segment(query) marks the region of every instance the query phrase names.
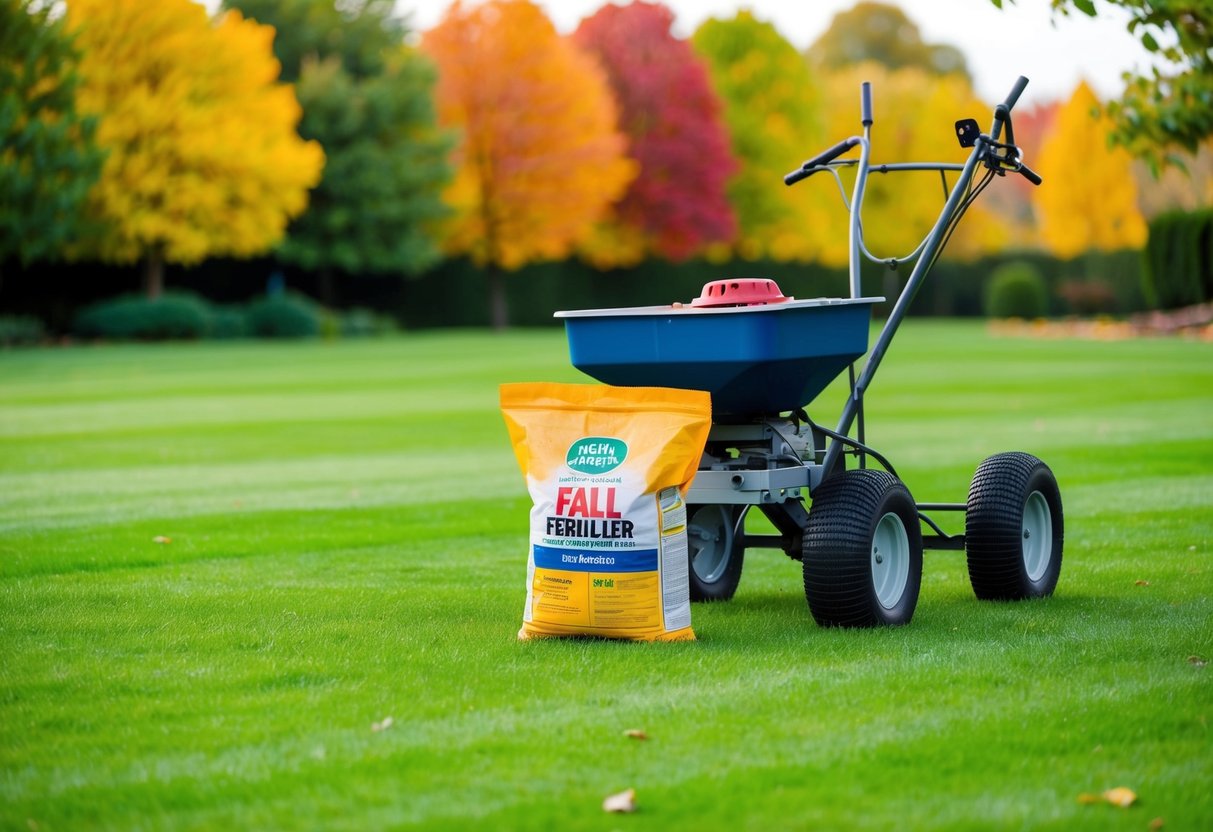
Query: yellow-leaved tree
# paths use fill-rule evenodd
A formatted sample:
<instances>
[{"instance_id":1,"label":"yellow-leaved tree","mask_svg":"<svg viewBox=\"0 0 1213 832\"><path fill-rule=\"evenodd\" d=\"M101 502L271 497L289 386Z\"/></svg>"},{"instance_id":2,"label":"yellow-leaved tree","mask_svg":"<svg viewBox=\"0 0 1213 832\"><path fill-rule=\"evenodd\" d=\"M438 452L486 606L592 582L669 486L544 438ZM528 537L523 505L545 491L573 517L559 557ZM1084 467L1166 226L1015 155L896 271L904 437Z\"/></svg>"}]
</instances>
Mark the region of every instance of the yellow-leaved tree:
<instances>
[{"instance_id":1,"label":"yellow-leaved tree","mask_svg":"<svg viewBox=\"0 0 1213 832\"><path fill-rule=\"evenodd\" d=\"M81 53L78 110L100 117L95 142L108 153L100 178L89 194L88 211L101 230L74 247L73 255L123 263L145 260L145 290L154 298L163 286L163 263L193 264L209 256L251 256L267 251L282 238L288 221L306 208L308 190L318 182L324 160L319 144L301 140L295 129L302 113L291 86L278 83L279 65L270 49L275 30L229 11L212 24L202 5L186 0L69 0L66 20Z\"/></svg>"},{"instance_id":2,"label":"yellow-leaved tree","mask_svg":"<svg viewBox=\"0 0 1213 832\"><path fill-rule=\"evenodd\" d=\"M492 0L469 8L456 1L440 24L425 34L421 47L438 65L439 78L435 93L440 124L460 130L463 138L455 153L457 173L445 196L454 216L445 224L445 245L448 252L467 254L489 273L492 322L499 329L509 323L502 273L537 260L562 258L590 234L595 223L624 192L638 169L626 155L626 140L617 128L617 111L605 74L595 62L558 33L540 8L527 0Z\"/></svg>"},{"instance_id":3,"label":"yellow-leaved tree","mask_svg":"<svg viewBox=\"0 0 1213 832\"><path fill-rule=\"evenodd\" d=\"M1132 157L1121 147L1109 147L1109 137L1114 125L1106 115L1095 116L1100 102L1086 82L1081 82L1067 102L1061 106L1039 156L1039 172L1046 184L1034 194L1042 239L1048 248L1059 257L1070 258L1089 250L1112 250L1141 247L1145 242L1148 230L1138 206L1138 193L1132 170Z\"/></svg>"}]
</instances>

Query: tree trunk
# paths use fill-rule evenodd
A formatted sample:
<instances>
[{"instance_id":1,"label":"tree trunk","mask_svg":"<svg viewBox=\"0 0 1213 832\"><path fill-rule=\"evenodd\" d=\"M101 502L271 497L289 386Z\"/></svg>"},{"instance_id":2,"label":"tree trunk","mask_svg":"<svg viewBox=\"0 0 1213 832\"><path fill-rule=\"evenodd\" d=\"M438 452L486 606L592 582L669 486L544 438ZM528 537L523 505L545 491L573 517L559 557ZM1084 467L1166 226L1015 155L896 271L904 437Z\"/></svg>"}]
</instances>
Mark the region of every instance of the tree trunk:
<instances>
[{"instance_id":1,"label":"tree trunk","mask_svg":"<svg viewBox=\"0 0 1213 832\"><path fill-rule=\"evenodd\" d=\"M164 278L164 264L162 252L157 249L153 249L148 254L145 262L144 277L144 288L146 296L151 300L157 300L163 292Z\"/></svg>"},{"instance_id":2,"label":"tree trunk","mask_svg":"<svg viewBox=\"0 0 1213 832\"><path fill-rule=\"evenodd\" d=\"M509 324L508 306L505 288L504 274L502 269L491 263L486 267L489 279L491 319L494 330L503 331L507 329Z\"/></svg>"}]
</instances>

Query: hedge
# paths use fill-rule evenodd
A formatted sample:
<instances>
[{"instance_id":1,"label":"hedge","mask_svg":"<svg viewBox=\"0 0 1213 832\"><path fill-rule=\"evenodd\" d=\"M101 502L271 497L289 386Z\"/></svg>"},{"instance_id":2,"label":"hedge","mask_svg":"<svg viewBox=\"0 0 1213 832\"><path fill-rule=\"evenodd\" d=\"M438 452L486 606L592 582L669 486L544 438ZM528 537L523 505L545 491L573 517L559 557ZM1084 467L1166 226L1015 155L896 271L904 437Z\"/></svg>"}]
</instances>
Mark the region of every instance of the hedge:
<instances>
[{"instance_id":1,"label":"hedge","mask_svg":"<svg viewBox=\"0 0 1213 832\"><path fill-rule=\"evenodd\" d=\"M1150 222L1148 239L1143 258L1143 291L1150 305L1157 308L1176 308L1213 300L1213 208L1191 212L1173 212L1159 215Z\"/></svg>"}]
</instances>

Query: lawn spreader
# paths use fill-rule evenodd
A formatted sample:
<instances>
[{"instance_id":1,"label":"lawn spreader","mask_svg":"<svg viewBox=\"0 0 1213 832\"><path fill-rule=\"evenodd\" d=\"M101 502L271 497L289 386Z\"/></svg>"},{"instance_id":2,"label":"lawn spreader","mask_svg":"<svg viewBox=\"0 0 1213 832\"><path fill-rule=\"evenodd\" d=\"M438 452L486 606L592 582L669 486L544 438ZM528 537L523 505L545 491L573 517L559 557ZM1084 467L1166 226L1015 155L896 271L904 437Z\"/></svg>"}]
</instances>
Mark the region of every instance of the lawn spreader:
<instances>
[{"instance_id":1,"label":"lawn spreader","mask_svg":"<svg viewBox=\"0 0 1213 832\"><path fill-rule=\"evenodd\" d=\"M660 386L705 390L712 395L713 423L702 460L687 497L691 595L694 600L727 600L736 593L747 548L778 548L802 563L805 594L813 617L820 625L863 627L909 623L919 599L924 548L965 550L971 586L979 599L1019 599L1049 596L1057 584L1062 558L1063 512L1058 485L1049 467L1029 453L1013 452L990 456L977 467L965 503L916 502L886 457L865 442L864 397L915 295L969 206L995 177L1017 172L1039 186L1041 178L1024 165L1014 141L1011 111L1029 81L1021 76L1004 102L996 107L988 135L971 118L955 123L958 141L971 151L964 164L929 162L874 164L869 160L873 119L870 83L861 85L862 135L848 137L784 177L789 186L823 171L834 176L849 212L849 298L787 299L772 281L756 278L714 280L689 304L556 312L564 322L573 365L599 381L618 386ZM938 220L913 252L903 258L876 258L864 244L861 216L868 176L905 171L938 171L946 198ZM872 306L885 298L862 296L861 257L892 267L913 263L910 275L869 352L868 343ZM851 390L833 430L810 419L806 407L847 369ZM964 512L964 533L948 535L929 515L939 512ZM747 513L757 506L778 534L746 533ZM850 203L838 169L856 167ZM837 160L857 146L859 159ZM959 174L949 188L947 174Z\"/></svg>"}]
</instances>

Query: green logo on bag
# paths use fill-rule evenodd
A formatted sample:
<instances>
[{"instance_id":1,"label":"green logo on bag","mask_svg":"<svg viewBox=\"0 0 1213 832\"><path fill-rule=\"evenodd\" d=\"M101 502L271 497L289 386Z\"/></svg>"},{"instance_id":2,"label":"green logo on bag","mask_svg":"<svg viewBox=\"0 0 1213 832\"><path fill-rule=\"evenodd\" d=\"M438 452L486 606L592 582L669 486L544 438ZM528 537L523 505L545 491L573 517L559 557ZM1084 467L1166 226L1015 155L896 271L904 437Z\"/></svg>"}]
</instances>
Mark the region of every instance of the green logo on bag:
<instances>
[{"instance_id":1,"label":"green logo on bag","mask_svg":"<svg viewBox=\"0 0 1213 832\"><path fill-rule=\"evenodd\" d=\"M608 472L620 466L626 457L628 449L626 443L619 439L607 437L586 437L576 441L570 446L566 458L566 464L571 470L586 474L602 474Z\"/></svg>"}]
</instances>

